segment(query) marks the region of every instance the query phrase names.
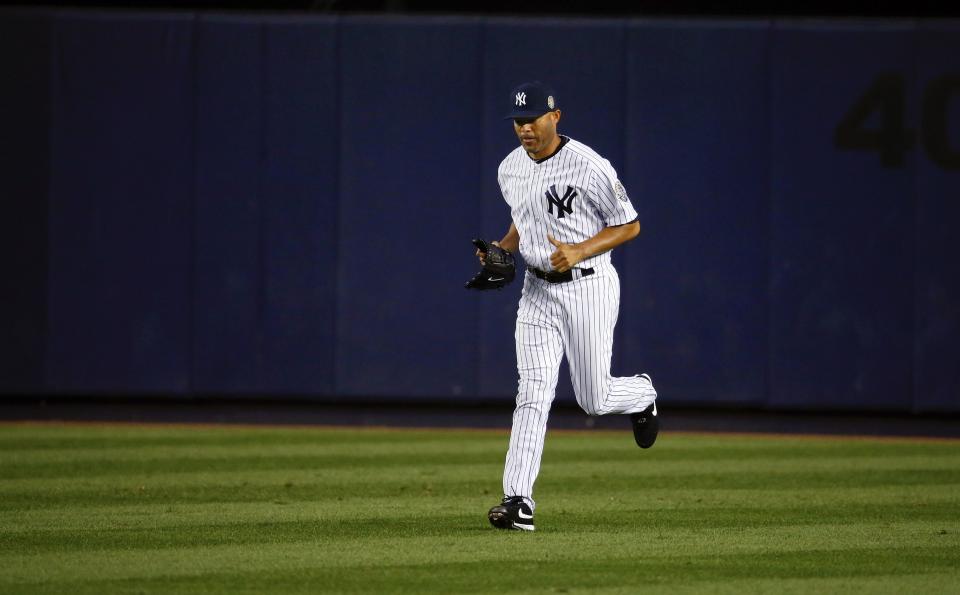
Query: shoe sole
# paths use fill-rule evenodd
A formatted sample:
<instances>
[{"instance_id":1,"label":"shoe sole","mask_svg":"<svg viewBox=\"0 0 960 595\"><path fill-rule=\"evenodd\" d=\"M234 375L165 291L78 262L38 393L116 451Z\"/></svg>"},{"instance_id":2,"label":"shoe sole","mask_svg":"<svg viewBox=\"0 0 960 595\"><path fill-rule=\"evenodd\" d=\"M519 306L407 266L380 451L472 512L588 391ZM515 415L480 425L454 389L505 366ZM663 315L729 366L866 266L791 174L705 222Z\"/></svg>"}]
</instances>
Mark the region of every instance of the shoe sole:
<instances>
[{"instance_id":1,"label":"shoe sole","mask_svg":"<svg viewBox=\"0 0 960 595\"><path fill-rule=\"evenodd\" d=\"M501 529L523 531L536 531L533 525L520 524L511 520L507 514L499 512L490 512L488 514L488 518L492 526Z\"/></svg>"},{"instance_id":2,"label":"shoe sole","mask_svg":"<svg viewBox=\"0 0 960 595\"><path fill-rule=\"evenodd\" d=\"M658 416L650 416L644 426L641 432L637 432L637 424L635 419L631 415L631 422L633 427L635 440L638 446L643 449L648 449L654 445L659 433L659 420Z\"/></svg>"},{"instance_id":3,"label":"shoe sole","mask_svg":"<svg viewBox=\"0 0 960 595\"><path fill-rule=\"evenodd\" d=\"M643 441L644 442L638 441L638 445L643 449L647 449L652 447L655 443L659 433L659 423L660 422L656 421L651 422L656 426L653 433L652 439L649 440L649 442Z\"/></svg>"}]
</instances>

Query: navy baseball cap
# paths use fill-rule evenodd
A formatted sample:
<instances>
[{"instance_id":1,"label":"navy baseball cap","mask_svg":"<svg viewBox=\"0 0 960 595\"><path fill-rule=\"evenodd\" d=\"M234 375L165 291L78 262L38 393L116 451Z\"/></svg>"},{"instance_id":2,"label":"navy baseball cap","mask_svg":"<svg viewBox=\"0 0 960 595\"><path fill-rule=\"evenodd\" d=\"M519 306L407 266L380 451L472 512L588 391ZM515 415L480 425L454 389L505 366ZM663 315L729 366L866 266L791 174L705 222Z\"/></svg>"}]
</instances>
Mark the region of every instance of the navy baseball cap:
<instances>
[{"instance_id":1,"label":"navy baseball cap","mask_svg":"<svg viewBox=\"0 0 960 595\"><path fill-rule=\"evenodd\" d=\"M511 93L511 112L503 119L530 118L537 118L548 112L558 109L555 93L551 87L539 81L520 84Z\"/></svg>"}]
</instances>

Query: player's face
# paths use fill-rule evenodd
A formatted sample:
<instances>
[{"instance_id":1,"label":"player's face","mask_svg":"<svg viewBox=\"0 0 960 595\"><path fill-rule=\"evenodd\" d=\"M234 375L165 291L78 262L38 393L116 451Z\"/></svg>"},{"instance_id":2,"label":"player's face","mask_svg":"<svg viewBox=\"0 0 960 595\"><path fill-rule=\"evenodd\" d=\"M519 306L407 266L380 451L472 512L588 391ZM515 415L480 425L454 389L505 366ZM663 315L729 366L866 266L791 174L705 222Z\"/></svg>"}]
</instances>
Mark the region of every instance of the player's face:
<instances>
[{"instance_id":1,"label":"player's face","mask_svg":"<svg viewBox=\"0 0 960 595\"><path fill-rule=\"evenodd\" d=\"M519 140L525 151L535 158L545 157L554 148L557 141L557 123L560 117L560 111L556 110L544 114L537 118L514 119L514 128Z\"/></svg>"}]
</instances>

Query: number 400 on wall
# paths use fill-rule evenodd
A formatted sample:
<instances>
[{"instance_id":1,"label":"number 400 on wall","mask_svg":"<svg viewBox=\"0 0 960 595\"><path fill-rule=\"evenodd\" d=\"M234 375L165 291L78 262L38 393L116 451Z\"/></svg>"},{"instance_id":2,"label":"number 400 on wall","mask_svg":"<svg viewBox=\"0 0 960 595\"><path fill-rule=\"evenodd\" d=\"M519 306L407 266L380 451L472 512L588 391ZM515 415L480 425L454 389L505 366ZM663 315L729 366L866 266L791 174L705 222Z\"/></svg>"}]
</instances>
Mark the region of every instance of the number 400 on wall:
<instances>
[{"instance_id":1,"label":"number 400 on wall","mask_svg":"<svg viewBox=\"0 0 960 595\"><path fill-rule=\"evenodd\" d=\"M853 105L837 125L834 136L834 143L837 148L848 150L878 151L882 167L893 168L903 166L905 153L913 148L916 142L916 133L906 128L905 117L906 87L903 74L895 73L883 73L878 76L867 90ZM947 170L960 170L960 139L952 147L949 131L949 110L951 98L960 102L960 75L948 74L933 79L924 87L921 110L920 139L923 148L933 163ZM879 126L866 129L865 124L875 111L879 114Z\"/></svg>"}]
</instances>

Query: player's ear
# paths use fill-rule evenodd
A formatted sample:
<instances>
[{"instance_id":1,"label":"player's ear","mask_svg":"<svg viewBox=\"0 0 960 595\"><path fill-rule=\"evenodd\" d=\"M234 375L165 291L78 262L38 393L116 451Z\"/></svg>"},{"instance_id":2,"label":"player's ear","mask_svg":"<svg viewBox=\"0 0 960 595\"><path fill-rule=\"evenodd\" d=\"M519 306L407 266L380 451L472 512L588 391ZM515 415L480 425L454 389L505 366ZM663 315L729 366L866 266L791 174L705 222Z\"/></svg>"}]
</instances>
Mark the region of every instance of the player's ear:
<instances>
[{"instance_id":1,"label":"player's ear","mask_svg":"<svg viewBox=\"0 0 960 595\"><path fill-rule=\"evenodd\" d=\"M560 121L561 115L561 110L558 109L553 112L555 115L554 122L555 124Z\"/></svg>"}]
</instances>

